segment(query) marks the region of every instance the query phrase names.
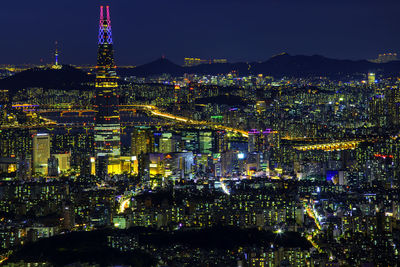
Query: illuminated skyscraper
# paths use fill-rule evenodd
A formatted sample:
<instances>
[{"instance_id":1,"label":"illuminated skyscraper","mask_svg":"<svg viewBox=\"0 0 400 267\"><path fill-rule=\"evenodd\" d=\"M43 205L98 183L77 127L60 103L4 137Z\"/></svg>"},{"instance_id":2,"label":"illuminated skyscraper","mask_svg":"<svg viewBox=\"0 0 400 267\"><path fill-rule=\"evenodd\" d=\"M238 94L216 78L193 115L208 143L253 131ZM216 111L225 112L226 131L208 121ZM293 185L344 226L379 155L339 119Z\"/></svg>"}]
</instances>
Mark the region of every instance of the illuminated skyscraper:
<instances>
[{"instance_id":1,"label":"illuminated skyscraper","mask_svg":"<svg viewBox=\"0 0 400 267\"><path fill-rule=\"evenodd\" d=\"M131 144L131 156L138 156L142 153L145 153L144 154L153 152L154 142L154 140L153 135L151 131L147 129L135 129L132 133Z\"/></svg>"},{"instance_id":2,"label":"illuminated skyscraper","mask_svg":"<svg viewBox=\"0 0 400 267\"><path fill-rule=\"evenodd\" d=\"M374 85L376 80L376 76L375 73L368 73L368 84L370 85Z\"/></svg>"},{"instance_id":3,"label":"illuminated skyscraper","mask_svg":"<svg viewBox=\"0 0 400 267\"><path fill-rule=\"evenodd\" d=\"M95 136L95 149L97 157L112 156L120 156L120 119L118 107L119 103L119 99L116 90L118 86L116 72L116 66L114 60L114 56L112 34L110 14L109 6L100 6L100 22L99 29L98 52L97 64L96 83L96 101L95 101L98 112L96 117Z\"/></svg>"},{"instance_id":4,"label":"illuminated skyscraper","mask_svg":"<svg viewBox=\"0 0 400 267\"><path fill-rule=\"evenodd\" d=\"M175 103L174 107L175 111L177 111L181 110L181 89L179 85L177 83L174 87L174 95Z\"/></svg>"},{"instance_id":5,"label":"illuminated skyscraper","mask_svg":"<svg viewBox=\"0 0 400 267\"><path fill-rule=\"evenodd\" d=\"M50 136L47 134L36 134L33 138L33 162L34 172L36 173L47 174L48 160L50 157Z\"/></svg>"},{"instance_id":6,"label":"illuminated skyscraper","mask_svg":"<svg viewBox=\"0 0 400 267\"><path fill-rule=\"evenodd\" d=\"M258 130L254 129L253 130L249 132L248 151L248 152L252 153L253 152L259 152L263 149L261 149L262 145L262 136L260 132Z\"/></svg>"},{"instance_id":7,"label":"illuminated skyscraper","mask_svg":"<svg viewBox=\"0 0 400 267\"><path fill-rule=\"evenodd\" d=\"M59 173L59 162L58 158L56 158L53 154L48 160L48 176L51 177L58 177Z\"/></svg>"},{"instance_id":8,"label":"illuminated skyscraper","mask_svg":"<svg viewBox=\"0 0 400 267\"><path fill-rule=\"evenodd\" d=\"M213 150L213 133L210 131L200 131L199 134L199 152L203 154L211 154Z\"/></svg>"}]
</instances>

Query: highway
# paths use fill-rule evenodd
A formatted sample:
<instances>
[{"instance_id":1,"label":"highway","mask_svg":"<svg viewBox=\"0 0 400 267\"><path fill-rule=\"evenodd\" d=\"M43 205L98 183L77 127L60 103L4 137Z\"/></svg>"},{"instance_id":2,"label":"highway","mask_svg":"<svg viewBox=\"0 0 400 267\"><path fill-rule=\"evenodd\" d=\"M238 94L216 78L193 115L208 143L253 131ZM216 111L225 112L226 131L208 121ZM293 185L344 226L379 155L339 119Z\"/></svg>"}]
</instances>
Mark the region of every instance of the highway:
<instances>
[{"instance_id":1,"label":"highway","mask_svg":"<svg viewBox=\"0 0 400 267\"><path fill-rule=\"evenodd\" d=\"M191 125L202 125L218 130L224 130L228 132L232 132L240 134L244 137L249 137L248 132L240 129L238 129L208 121L200 121L194 120L180 116L175 115L161 111L158 107L150 105L120 105L120 110L125 111L133 111L138 109L143 110L149 112L153 116L175 121L179 123L183 123ZM77 128L82 127L91 127L92 125L85 123L75 123L71 124L61 123L55 123L54 121L48 120L47 123L34 125L24 126L22 125L13 127L7 126L0 128L28 128L51 127L56 127L54 128L65 127ZM85 116L81 114L87 113L91 113L96 112L95 110L74 109L64 110L66 109L49 108L43 109L37 108L35 112L40 113L60 112L61 116L63 116L68 113L78 113L79 116ZM123 126L137 126L141 123L122 123ZM149 124L150 127L154 124Z\"/></svg>"},{"instance_id":2,"label":"highway","mask_svg":"<svg viewBox=\"0 0 400 267\"><path fill-rule=\"evenodd\" d=\"M303 204L304 204L304 207L308 216L313 219L317 227L317 228L313 233L306 236L307 240L311 243L311 245L319 251L319 253L323 253L323 251L319 245L314 241L314 238L319 234L322 229L317 213L312 204L308 204L306 200Z\"/></svg>"},{"instance_id":3,"label":"highway","mask_svg":"<svg viewBox=\"0 0 400 267\"><path fill-rule=\"evenodd\" d=\"M161 112L157 107L150 105L135 105L138 107L142 107L150 111L153 116L164 117L162 118L171 119L179 122L183 122L188 124L199 125L205 125L211 127L215 129L222 129L229 132L233 132L241 134L243 136L248 138L248 132L245 131L240 129L237 129L230 127L205 121L199 121L186 118L167 113Z\"/></svg>"}]
</instances>

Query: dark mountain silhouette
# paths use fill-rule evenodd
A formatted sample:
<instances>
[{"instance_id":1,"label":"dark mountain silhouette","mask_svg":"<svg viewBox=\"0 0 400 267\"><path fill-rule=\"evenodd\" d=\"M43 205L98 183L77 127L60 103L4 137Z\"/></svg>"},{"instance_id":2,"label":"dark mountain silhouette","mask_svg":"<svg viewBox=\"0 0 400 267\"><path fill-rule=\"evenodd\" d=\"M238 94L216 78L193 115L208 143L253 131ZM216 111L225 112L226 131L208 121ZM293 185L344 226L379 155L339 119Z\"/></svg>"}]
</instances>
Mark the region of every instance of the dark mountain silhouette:
<instances>
[{"instance_id":1,"label":"dark mountain silhouette","mask_svg":"<svg viewBox=\"0 0 400 267\"><path fill-rule=\"evenodd\" d=\"M118 71L119 76L133 76L144 77L163 74L170 74L174 76L179 76L184 74L185 72L184 68L176 64L165 58L161 58L151 62L131 69L127 69L119 68Z\"/></svg>"},{"instance_id":2,"label":"dark mountain silhouette","mask_svg":"<svg viewBox=\"0 0 400 267\"><path fill-rule=\"evenodd\" d=\"M91 87L87 84L94 81L94 76L86 73L82 71L71 66L64 66L60 69L42 68L35 68L24 71L16 74L10 77L5 78L0 80L0 88L5 89L9 89L13 91L25 88L34 87L39 87L47 89L56 89L73 90L71 89L79 90L88 89Z\"/></svg>"},{"instance_id":3,"label":"dark mountain silhouette","mask_svg":"<svg viewBox=\"0 0 400 267\"><path fill-rule=\"evenodd\" d=\"M311 56L305 56L301 55L297 56L292 56L285 53L274 57L264 62L254 65L253 72L274 75L302 76L307 75L321 75L326 76L361 73L366 73L372 71L378 71L383 70L385 64L377 64L369 62L365 60L356 61L346 60L332 59L317 55Z\"/></svg>"},{"instance_id":4,"label":"dark mountain silhouette","mask_svg":"<svg viewBox=\"0 0 400 267\"><path fill-rule=\"evenodd\" d=\"M165 58L161 58L152 62L139 66L135 68L122 68L118 69L118 75L124 77L128 76L145 77L163 74L168 74L174 76L180 76L186 73L189 74L210 74L214 75L219 74L224 74L235 71L236 72L244 73L249 69L249 65L245 63L237 63L233 64L229 63L223 64L203 64L198 66L188 67L184 67L180 66Z\"/></svg>"},{"instance_id":5,"label":"dark mountain silhouette","mask_svg":"<svg viewBox=\"0 0 400 267\"><path fill-rule=\"evenodd\" d=\"M129 76L146 77L166 73L174 76L186 74L208 74L213 75L224 74L232 72L236 72L240 75L255 75L260 74L276 76L293 76L297 77L306 76L326 76L335 77L345 75L360 74L364 74L372 71L383 74L396 74L400 73L400 61L396 61L383 64L374 63L364 60L355 61L349 60L332 59L317 55L311 56L294 56L284 53L279 55L275 56L264 62L244 63L206 64L190 67L182 67L166 59L159 59L150 63L131 69L120 70L120 76Z\"/></svg>"},{"instance_id":6,"label":"dark mountain silhouette","mask_svg":"<svg viewBox=\"0 0 400 267\"><path fill-rule=\"evenodd\" d=\"M249 74L251 69L252 64L244 63L220 63L216 64L202 64L197 66L185 68L186 73L203 74L210 74L212 75L225 74L229 73L234 72L242 74Z\"/></svg>"},{"instance_id":7,"label":"dark mountain silhouette","mask_svg":"<svg viewBox=\"0 0 400 267\"><path fill-rule=\"evenodd\" d=\"M396 75L400 74L400 61L395 61L383 64L374 63L364 60L357 61L332 59L317 55L313 56L294 56L284 53L263 62L245 63L206 64L190 67L183 67L176 64L165 58L161 58L149 63L133 68L118 68L118 75L121 77L133 76L140 77L145 77L163 74L169 74L173 76L181 76L186 73L189 74L207 74L211 75L226 74L231 72L235 72L239 75L256 75L260 74L269 75L276 77L288 76L292 77L325 76L333 78L342 78L349 75L365 74L369 72L375 72L384 75ZM74 89L79 90L91 89L94 87L88 83L93 83L95 77L71 66L63 66L63 69L39 68L34 68L0 80L0 88L15 91L23 88L38 87L56 89L70 90Z\"/></svg>"}]
</instances>

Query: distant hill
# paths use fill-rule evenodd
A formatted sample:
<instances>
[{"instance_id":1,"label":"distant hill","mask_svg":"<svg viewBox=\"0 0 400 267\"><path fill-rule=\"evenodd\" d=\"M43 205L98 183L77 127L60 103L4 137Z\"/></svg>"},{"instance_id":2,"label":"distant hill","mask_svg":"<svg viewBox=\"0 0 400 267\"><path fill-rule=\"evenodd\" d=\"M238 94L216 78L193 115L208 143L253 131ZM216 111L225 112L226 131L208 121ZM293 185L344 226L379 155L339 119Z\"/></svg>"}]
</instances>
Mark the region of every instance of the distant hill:
<instances>
[{"instance_id":1,"label":"distant hill","mask_svg":"<svg viewBox=\"0 0 400 267\"><path fill-rule=\"evenodd\" d=\"M204 64L192 67L186 67L185 69L187 73L202 74L212 74L210 75L226 74L231 72L235 72L241 74L247 74L251 73L251 68L252 64L244 63L220 63L216 64Z\"/></svg>"},{"instance_id":2,"label":"distant hill","mask_svg":"<svg viewBox=\"0 0 400 267\"><path fill-rule=\"evenodd\" d=\"M342 78L348 75L363 74L370 72L374 72L385 75L400 75L400 61L395 61L383 64L374 63L364 60L357 61L332 59L317 55L313 56L294 56L284 53L273 57L263 62L243 63L207 64L190 67L183 67L172 62L165 58L161 58L149 63L133 68L118 68L118 75L122 77L134 76L139 77L147 77L156 75L167 74L174 76L181 76L185 74L215 75L235 72L241 75L256 75L260 74L269 75L276 77L288 76L292 77L325 76L333 78ZM63 66L63 69L39 68L35 68L24 71L12 76L0 80L0 89L10 89L16 91L23 88L36 87L69 90L75 89L79 90L92 89L88 84L94 81L95 76L86 73L71 66Z\"/></svg>"},{"instance_id":3,"label":"distant hill","mask_svg":"<svg viewBox=\"0 0 400 267\"><path fill-rule=\"evenodd\" d=\"M35 68L27 70L6 78L0 80L0 88L2 89L17 90L25 88L34 87L41 87L47 89L61 89L70 90L74 89L78 90L89 89L88 83L93 82L95 77L84 72L71 66L64 65L61 69L41 68Z\"/></svg>"},{"instance_id":4,"label":"distant hill","mask_svg":"<svg viewBox=\"0 0 400 267\"><path fill-rule=\"evenodd\" d=\"M254 75L261 74L275 76L293 76L297 77L306 76L340 76L361 73L375 72L385 74L400 74L400 61L396 61L388 63L382 64L373 63L365 60L361 60L357 61L333 59L317 55L311 56L294 56L284 53L273 57L264 62L242 63L206 64L190 67L183 67L176 64L167 59L162 58L147 64L131 69L120 70L120 76L130 76L145 77L162 74L169 74L173 76L183 75L184 73L191 74L207 74L212 75L225 74L231 72L236 72L240 75Z\"/></svg>"},{"instance_id":5,"label":"distant hill","mask_svg":"<svg viewBox=\"0 0 400 267\"><path fill-rule=\"evenodd\" d=\"M365 60L356 61L346 60L332 59L317 55L311 56L305 56L301 55L297 56L292 56L288 54L284 53L259 64L255 64L252 70L255 73L260 73L279 76L283 75L294 76L319 75L326 76L352 74L359 73L367 73L373 71L384 71L386 66L383 64L377 64L369 62ZM398 66L398 71L400 71L400 63Z\"/></svg>"},{"instance_id":6,"label":"distant hill","mask_svg":"<svg viewBox=\"0 0 400 267\"><path fill-rule=\"evenodd\" d=\"M175 76L179 76L185 74L185 68L178 65L165 58L161 58L154 61L137 67L132 69L118 69L118 75L123 77L130 76L144 77L163 74L169 74Z\"/></svg>"},{"instance_id":7,"label":"distant hill","mask_svg":"<svg viewBox=\"0 0 400 267\"><path fill-rule=\"evenodd\" d=\"M198 66L188 67L184 67L180 66L165 58L161 58L152 62L133 68L128 69L124 68L118 69L118 74L122 77L127 76L146 77L158 75L163 74L168 74L174 76L181 76L186 73L189 74L212 74L210 75L225 74L234 71L242 73L246 72L249 67L249 65L245 63L237 63L233 64L229 63L223 64L203 64Z\"/></svg>"}]
</instances>

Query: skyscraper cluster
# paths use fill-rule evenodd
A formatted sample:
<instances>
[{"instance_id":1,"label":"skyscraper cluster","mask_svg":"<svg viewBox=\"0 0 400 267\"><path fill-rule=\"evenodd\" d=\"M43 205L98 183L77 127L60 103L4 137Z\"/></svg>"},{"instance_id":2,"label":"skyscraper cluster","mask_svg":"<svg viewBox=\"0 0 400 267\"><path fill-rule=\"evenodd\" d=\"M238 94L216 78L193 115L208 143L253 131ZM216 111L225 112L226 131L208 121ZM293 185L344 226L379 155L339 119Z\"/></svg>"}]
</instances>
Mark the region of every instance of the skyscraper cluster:
<instances>
[{"instance_id":1,"label":"skyscraper cluster","mask_svg":"<svg viewBox=\"0 0 400 267\"><path fill-rule=\"evenodd\" d=\"M96 67L94 81L90 76L80 81L82 88L53 87L51 82L45 86L24 86L20 89L0 87L0 264L11 266L90 266L94 265L155 266L398 266L400 241L400 79L397 74L383 73L381 68L352 72L344 68L333 74L309 71L306 64L294 64L298 71L285 75L270 73L251 73L252 64L239 64L237 69L216 74L206 72L207 67L228 70L231 65L224 60L205 61L197 58L185 58L186 69L178 65L180 72L133 76L130 68L120 69L118 78L114 55L110 10L110 6L101 6ZM67 76L75 73L86 74L70 66L59 66L57 49L55 65L28 70L21 75ZM295 59L284 53L271 60L285 64ZM180 73L204 63L211 66L199 66L200 73ZM394 59L394 55L380 55L381 63Z\"/></svg>"}]
</instances>

